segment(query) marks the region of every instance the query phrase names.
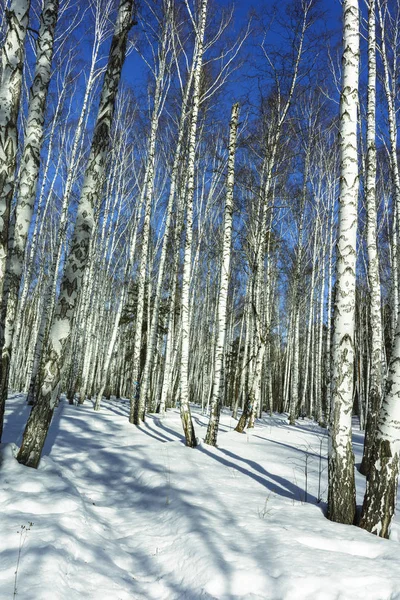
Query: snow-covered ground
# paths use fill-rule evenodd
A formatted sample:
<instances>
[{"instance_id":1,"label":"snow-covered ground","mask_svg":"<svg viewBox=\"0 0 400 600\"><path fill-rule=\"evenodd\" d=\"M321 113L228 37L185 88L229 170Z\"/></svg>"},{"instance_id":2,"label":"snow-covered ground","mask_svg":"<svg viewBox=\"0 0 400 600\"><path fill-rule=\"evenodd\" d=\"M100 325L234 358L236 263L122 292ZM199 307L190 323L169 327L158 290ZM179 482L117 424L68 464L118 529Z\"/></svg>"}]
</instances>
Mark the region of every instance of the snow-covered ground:
<instances>
[{"instance_id":1,"label":"snow-covered ground","mask_svg":"<svg viewBox=\"0 0 400 600\"><path fill-rule=\"evenodd\" d=\"M224 411L218 450L201 443L197 449L185 448L178 411L169 411L164 419L152 415L140 430L127 422L128 404L123 401L104 402L101 412L96 414L88 403L78 407L62 402L56 410L39 470L19 466L13 455L21 437L28 410L22 396L12 396L8 402L0 477L0 598L26 600L179 600L213 599L334 600L389 600L400 599L400 520L394 522L391 540L382 540L357 528L331 523L324 518L327 485L326 432L305 419L292 428L280 414L259 421L255 429L241 435L233 431L236 422ZM201 440L205 433L206 418L193 408L196 433ZM354 443L357 462L362 449L362 434L355 430ZM357 474L358 503L362 503L363 477Z\"/></svg>"}]
</instances>

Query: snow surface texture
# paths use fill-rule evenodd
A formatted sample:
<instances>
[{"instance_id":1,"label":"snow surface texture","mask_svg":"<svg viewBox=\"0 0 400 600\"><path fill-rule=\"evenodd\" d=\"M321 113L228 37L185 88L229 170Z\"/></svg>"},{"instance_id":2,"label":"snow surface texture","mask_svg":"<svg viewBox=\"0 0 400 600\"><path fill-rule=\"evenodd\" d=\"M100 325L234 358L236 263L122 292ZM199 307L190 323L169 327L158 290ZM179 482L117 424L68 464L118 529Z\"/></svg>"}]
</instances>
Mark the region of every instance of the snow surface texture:
<instances>
[{"instance_id":1,"label":"snow surface texture","mask_svg":"<svg viewBox=\"0 0 400 600\"><path fill-rule=\"evenodd\" d=\"M326 432L307 419L290 428L282 414L258 420L256 428L242 435L232 431L236 423L226 411L222 415L218 450L202 444L196 449L185 448L178 411L169 411L164 419L151 415L140 430L127 422L129 406L125 401L105 401L99 414L90 405L70 406L64 401L57 407L38 471L19 465L14 458L28 412L23 396L12 396L8 403L4 443L1 447L0 530L0 599L39 600L185 600L228 600L237 598L275 600L400 600L400 520L394 521L391 540L382 540L355 527L331 523L323 515L327 495ZM192 407L197 436L205 436L207 418ZM362 433L354 431L355 462L361 462ZM364 478L357 474L358 504L362 502ZM15 575L19 558L15 596Z\"/></svg>"}]
</instances>

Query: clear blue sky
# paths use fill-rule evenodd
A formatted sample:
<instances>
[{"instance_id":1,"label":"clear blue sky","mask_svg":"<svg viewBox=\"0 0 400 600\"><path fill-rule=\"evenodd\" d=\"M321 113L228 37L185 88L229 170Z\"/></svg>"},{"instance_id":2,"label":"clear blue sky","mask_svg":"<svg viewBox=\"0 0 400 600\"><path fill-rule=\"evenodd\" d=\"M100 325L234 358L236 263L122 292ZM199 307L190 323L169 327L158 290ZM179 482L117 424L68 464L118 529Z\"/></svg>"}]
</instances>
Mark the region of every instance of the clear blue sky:
<instances>
[{"instance_id":1,"label":"clear blue sky","mask_svg":"<svg viewBox=\"0 0 400 600\"><path fill-rule=\"evenodd\" d=\"M273 0L235 0L235 12L238 24L240 22L244 23L249 12L249 9L254 9L256 13L260 11L268 11L269 7L272 11L274 4L280 4ZM342 12L342 5L341 0L320 0L320 8L324 11L326 11L329 19L329 24L334 28L340 27ZM220 5L227 6L231 5L231 0L216 0Z\"/></svg>"},{"instance_id":2,"label":"clear blue sky","mask_svg":"<svg viewBox=\"0 0 400 600\"><path fill-rule=\"evenodd\" d=\"M264 14L264 22L268 22L270 13L272 18L274 4L290 2L289 0L257 0L235 0L235 31L239 30L246 26L251 11L256 15ZM319 0L319 9L326 14L326 26L330 33L330 45L336 46L341 42L342 0ZM135 90L143 89L143 84L148 75L148 67L136 52L133 52L126 61L124 69L124 79L128 81ZM246 93L246 89L251 83L240 75L247 75L248 67L246 67L246 73L236 73L236 77L230 79L226 91L225 99L228 106ZM210 4L210 12L209 16L218 18L218 14L213 14L219 9L216 7L227 7L232 5L232 0L214 0ZM269 33L267 41L273 45L283 43L276 31ZM250 40L245 50L246 53L251 55L255 50ZM139 20L138 28L142 27ZM293 0L294 3L301 0Z\"/></svg>"}]
</instances>

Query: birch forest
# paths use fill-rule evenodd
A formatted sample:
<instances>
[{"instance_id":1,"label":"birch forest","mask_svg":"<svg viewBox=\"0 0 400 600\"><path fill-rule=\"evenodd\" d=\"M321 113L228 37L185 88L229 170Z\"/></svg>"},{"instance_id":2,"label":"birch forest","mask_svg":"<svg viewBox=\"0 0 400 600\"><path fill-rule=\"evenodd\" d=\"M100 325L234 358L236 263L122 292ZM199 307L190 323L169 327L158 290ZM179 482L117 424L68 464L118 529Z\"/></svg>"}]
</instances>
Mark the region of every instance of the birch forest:
<instances>
[{"instance_id":1,"label":"birch forest","mask_svg":"<svg viewBox=\"0 0 400 600\"><path fill-rule=\"evenodd\" d=\"M0 0L0 346L0 432L9 393L24 393L30 410L16 460L27 467L38 467L54 411L61 400L79 409L84 402L100 413L105 398L128 399L132 435L145 426L147 415L179 408L186 447L217 446L221 410L230 409L238 434L255 427L263 413L285 413L290 426L297 427L308 417L329 431L328 520L359 526L379 536L388 537L397 495L400 443L400 249L400 181L398 143L400 52L400 0L287 0L255 3L254 8L217 0ZM355 422L365 433L363 461L355 466L351 437ZM355 468L367 478L363 509L356 510ZM192 413L195 405L208 417L206 437L200 440Z\"/></svg>"}]
</instances>

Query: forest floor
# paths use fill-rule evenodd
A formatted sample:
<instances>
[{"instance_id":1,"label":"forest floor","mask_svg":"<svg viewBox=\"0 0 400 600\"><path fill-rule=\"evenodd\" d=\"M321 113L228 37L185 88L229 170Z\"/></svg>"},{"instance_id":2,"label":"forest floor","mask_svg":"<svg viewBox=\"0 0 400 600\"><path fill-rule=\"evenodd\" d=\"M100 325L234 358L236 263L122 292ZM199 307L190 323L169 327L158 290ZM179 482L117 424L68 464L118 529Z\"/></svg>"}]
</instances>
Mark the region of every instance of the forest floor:
<instances>
[{"instance_id":1,"label":"forest floor","mask_svg":"<svg viewBox=\"0 0 400 600\"><path fill-rule=\"evenodd\" d=\"M56 410L38 471L18 465L14 457L28 412L22 395L12 395L8 403L0 471L0 600L42 600L211 600L247 599L286 600L400 600L400 518L394 521L390 540L382 540L355 527L331 523L325 517L327 488L327 433L309 420L300 420L295 427L288 426L285 415L264 416L253 429L241 435L233 431L236 422L224 411L217 449L201 444L195 449L185 448L178 411L171 409L163 419L151 414L141 429L129 425L127 401L104 401L101 412L95 413L89 403L76 407L62 401ZM198 438L204 438L207 419L193 406L193 417ZM354 437L355 462L360 462L364 435L355 428ZM362 503L364 478L357 473L358 504Z\"/></svg>"}]
</instances>

